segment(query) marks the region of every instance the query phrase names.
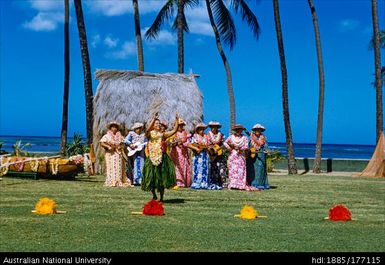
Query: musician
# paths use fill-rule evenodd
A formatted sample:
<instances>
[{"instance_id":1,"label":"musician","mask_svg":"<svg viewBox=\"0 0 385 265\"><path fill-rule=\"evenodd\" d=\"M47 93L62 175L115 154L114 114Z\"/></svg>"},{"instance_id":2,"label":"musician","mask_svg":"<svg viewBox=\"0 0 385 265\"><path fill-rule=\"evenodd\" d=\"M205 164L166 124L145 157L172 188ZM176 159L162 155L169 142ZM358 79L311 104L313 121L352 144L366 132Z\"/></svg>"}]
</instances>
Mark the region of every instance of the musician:
<instances>
[{"instance_id":1,"label":"musician","mask_svg":"<svg viewBox=\"0 0 385 265\"><path fill-rule=\"evenodd\" d=\"M210 161L209 182L210 186L213 188L219 187L220 188L222 187L227 188L227 164L225 158L223 154L223 143L226 137L219 131L222 126L219 122L210 121L208 125L211 130L207 134L208 144L212 147L208 150L211 157Z\"/></svg>"},{"instance_id":2,"label":"musician","mask_svg":"<svg viewBox=\"0 0 385 265\"><path fill-rule=\"evenodd\" d=\"M207 149L208 147L208 141L205 136L204 132L207 127L207 125L200 123L195 126L195 132L193 136L190 141L192 143L188 146L193 150L192 165L192 178L193 178L192 182L191 189L209 189L209 161L210 161Z\"/></svg>"},{"instance_id":3,"label":"musician","mask_svg":"<svg viewBox=\"0 0 385 265\"><path fill-rule=\"evenodd\" d=\"M131 172L134 185L141 185L143 166L144 166L145 154L143 146L147 141L145 134L143 130L145 124L137 122L132 126L131 130L126 137L124 141L125 145L128 146L129 150L137 150L134 155L130 156L129 161L130 172Z\"/></svg>"},{"instance_id":4,"label":"musician","mask_svg":"<svg viewBox=\"0 0 385 265\"><path fill-rule=\"evenodd\" d=\"M163 152L162 142L176 133L178 128L179 115L177 113L174 126L172 130L163 132L161 130L161 124L159 118L159 113L156 113L151 121L148 129L146 132L146 136L148 140L148 157L145 161L143 172L143 177L141 187L143 191L151 191L153 195L153 199L157 200L156 189L160 192L160 201L163 202L164 190L167 188L173 187L176 183L175 168L170 157Z\"/></svg>"},{"instance_id":5,"label":"musician","mask_svg":"<svg viewBox=\"0 0 385 265\"><path fill-rule=\"evenodd\" d=\"M250 137L250 141L249 146L252 154L248 161L251 165L252 171L248 170L248 180L250 178L251 186L255 187L259 189L269 189L270 187L268 182L267 171L266 159L267 155L267 139L263 132L265 131L265 127L260 124L255 124L252 129L253 132Z\"/></svg>"},{"instance_id":6,"label":"musician","mask_svg":"<svg viewBox=\"0 0 385 265\"><path fill-rule=\"evenodd\" d=\"M106 173L106 177L105 186L114 187L126 187L131 186L131 182L129 180L126 175L123 149L124 147L123 143L124 139L119 130L121 126L119 122L114 121L107 124L107 133L102 137L100 141L100 145L105 149Z\"/></svg>"},{"instance_id":7,"label":"musician","mask_svg":"<svg viewBox=\"0 0 385 265\"><path fill-rule=\"evenodd\" d=\"M242 134L245 129L243 125L237 124L232 127L233 134L228 137L224 143L224 145L230 152L228 159L229 180L228 189L235 189L251 191L259 190L246 184L246 150L248 150L248 138Z\"/></svg>"},{"instance_id":8,"label":"musician","mask_svg":"<svg viewBox=\"0 0 385 265\"><path fill-rule=\"evenodd\" d=\"M192 135L185 130L185 120L179 119L178 124L178 130L176 134L170 139L170 145L171 147L170 156L173 161L175 165L177 184L178 187L190 187L191 183L191 171L190 156L188 148L191 136Z\"/></svg>"}]
</instances>

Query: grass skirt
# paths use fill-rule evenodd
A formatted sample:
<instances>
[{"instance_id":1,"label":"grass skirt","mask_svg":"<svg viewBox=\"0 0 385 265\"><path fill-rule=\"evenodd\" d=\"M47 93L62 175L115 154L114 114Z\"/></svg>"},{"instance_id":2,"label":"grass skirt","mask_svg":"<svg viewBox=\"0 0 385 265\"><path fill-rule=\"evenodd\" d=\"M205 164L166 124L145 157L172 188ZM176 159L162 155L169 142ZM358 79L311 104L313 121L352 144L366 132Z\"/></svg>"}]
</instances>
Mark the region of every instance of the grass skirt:
<instances>
[{"instance_id":1,"label":"grass skirt","mask_svg":"<svg viewBox=\"0 0 385 265\"><path fill-rule=\"evenodd\" d=\"M175 167L172 160L167 154L163 154L162 158L162 162L160 165L156 166L153 165L150 159L146 159L143 170L143 174L142 178L141 189L145 191L151 191L153 188L158 190L170 188L176 185L176 178Z\"/></svg>"}]
</instances>

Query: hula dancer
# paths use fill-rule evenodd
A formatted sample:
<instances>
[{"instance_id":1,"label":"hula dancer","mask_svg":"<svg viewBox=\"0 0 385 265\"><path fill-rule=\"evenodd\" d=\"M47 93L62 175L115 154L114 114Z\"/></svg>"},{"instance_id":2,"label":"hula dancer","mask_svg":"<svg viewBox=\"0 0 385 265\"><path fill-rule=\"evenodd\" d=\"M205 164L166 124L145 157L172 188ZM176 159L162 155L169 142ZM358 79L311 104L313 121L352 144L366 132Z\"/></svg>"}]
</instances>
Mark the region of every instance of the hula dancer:
<instances>
[{"instance_id":1,"label":"hula dancer","mask_svg":"<svg viewBox=\"0 0 385 265\"><path fill-rule=\"evenodd\" d=\"M210 127L211 131L208 132L207 136L209 146L211 146L210 150L211 154L210 165L209 182L210 186L216 187L217 186L227 188L227 167L225 158L223 154L223 144L225 136L218 130L223 126L218 122L211 121L208 125Z\"/></svg>"},{"instance_id":2,"label":"hula dancer","mask_svg":"<svg viewBox=\"0 0 385 265\"><path fill-rule=\"evenodd\" d=\"M143 131L144 126L143 123L135 123L126 137L124 141L125 145L129 147L130 150L141 149L137 151L129 158L129 164L131 173L132 171L132 176L134 185L140 185L142 180L142 174L145 158L144 150L143 146L147 140L144 132Z\"/></svg>"},{"instance_id":3,"label":"hula dancer","mask_svg":"<svg viewBox=\"0 0 385 265\"><path fill-rule=\"evenodd\" d=\"M179 116L177 112L176 119L174 127L172 131L168 131L162 132L158 113L156 113L150 124L146 134L148 141L147 149L148 151L148 157L145 161L143 172L143 177L141 187L143 191L151 191L153 195L153 199L157 200L156 189L160 192L160 201L163 203L164 189L172 187L176 184L175 172L175 168L170 157L163 152L162 143L164 140L175 134L178 128L178 122Z\"/></svg>"},{"instance_id":4,"label":"hula dancer","mask_svg":"<svg viewBox=\"0 0 385 265\"><path fill-rule=\"evenodd\" d=\"M125 187L132 186L126 175L124 157L124 150L123 152L124 145L123 143L124 139L119 130L121 124L117 122L111 122L107 124L108 132L102 137L100 141L100 145L105 149L106 173L107 177L104 185L111 187Z\"/></svg>"},{"instance_id":5,"label":"hula dancer","mask_svg":"<svg viewBox=\"0 0 385 265\"><path fill-rule=\"evenodd\" d=\"M251 186L255 187L259 189L269 189L270 187L268 181L266 159L267 153L266 148L267 150L267 139L263 132L265 131L265 127L260 124L255 124L252 129L253 133L251 134L250 141L250 145L251 155L249 160L253 166L253 170L249 171L252 175L248 177L251 182Z\"/></svg>"}]
</instances>

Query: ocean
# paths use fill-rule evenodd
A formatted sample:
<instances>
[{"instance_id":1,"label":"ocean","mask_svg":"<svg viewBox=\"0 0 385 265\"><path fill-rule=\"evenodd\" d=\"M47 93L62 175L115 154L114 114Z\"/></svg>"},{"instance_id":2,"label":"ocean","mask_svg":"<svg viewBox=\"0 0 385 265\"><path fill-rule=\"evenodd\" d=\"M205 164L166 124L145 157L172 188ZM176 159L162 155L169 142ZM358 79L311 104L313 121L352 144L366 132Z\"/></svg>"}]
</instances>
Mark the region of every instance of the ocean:
<instances>
[{"instance_id":1,"label":"ocean","mask_svg":"<svg viewBox=\"0 0 385 265\"><path fill-rule=\"evenodd\" d=\"M24 150L31 152L56 153L60 150L60 137L47 137L25 136L0 136L0 140L3 144L2 149L8 152L13 152L12 145L14 145L16 141L21 140L22 144L29 143L32 145ZM322 154L322 158L345 159L370 159L375 149L375 145L353 145L331 144L323 144ZM301 143L294 143L295 156L299 158L313 158L315 151L315 144ZM279 150L283 155L287 154L285 143L275 143L271 142L268 147L272 150ZM72 138L69 136L68 143L72 142Z\"/></svg>"}]
</instances>

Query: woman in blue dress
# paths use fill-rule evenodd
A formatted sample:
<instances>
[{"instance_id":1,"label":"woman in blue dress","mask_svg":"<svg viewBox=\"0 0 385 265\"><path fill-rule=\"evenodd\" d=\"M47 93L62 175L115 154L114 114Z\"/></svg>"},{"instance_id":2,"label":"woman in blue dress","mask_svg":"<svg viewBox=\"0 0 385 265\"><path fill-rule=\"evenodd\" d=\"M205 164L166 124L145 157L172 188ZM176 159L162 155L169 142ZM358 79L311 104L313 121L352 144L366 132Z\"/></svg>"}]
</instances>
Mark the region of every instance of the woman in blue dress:
<instances>
[{"instance_id":1,"label":"woman in blue dress","mask_svg":"<svg viewBox=\"0 0 385 265\"><path fill-rule=\"evenodd\" d=\"M259 189L268 189L270 188L268 180L266 159L267 155L267 138L263 133L266 129L260 124L255 124L252 129L253 132L250 137L250 141L249 145L251 152L251 154L248 160L248 164L251 166L252 170L248 170L248 178L251 183L251 186L255 187Z\"/></svg>"},{"instance_id":2,"label":"woman in blue dress","mask_svg":"<svg viewBox=\"0 0 385 265\"><path fill-rule=\"evenodd\" d=\"M207 137L205 136L204 131L208 126L200 122L195 128L195 132L192 138L189 146L194 152L192 160L192 173L193 179L191 189L209 189L209 184L208 182L209 178L209 167L210 161L209 156L207 151L208 143Z\"/></svg>"}]
</instances>

